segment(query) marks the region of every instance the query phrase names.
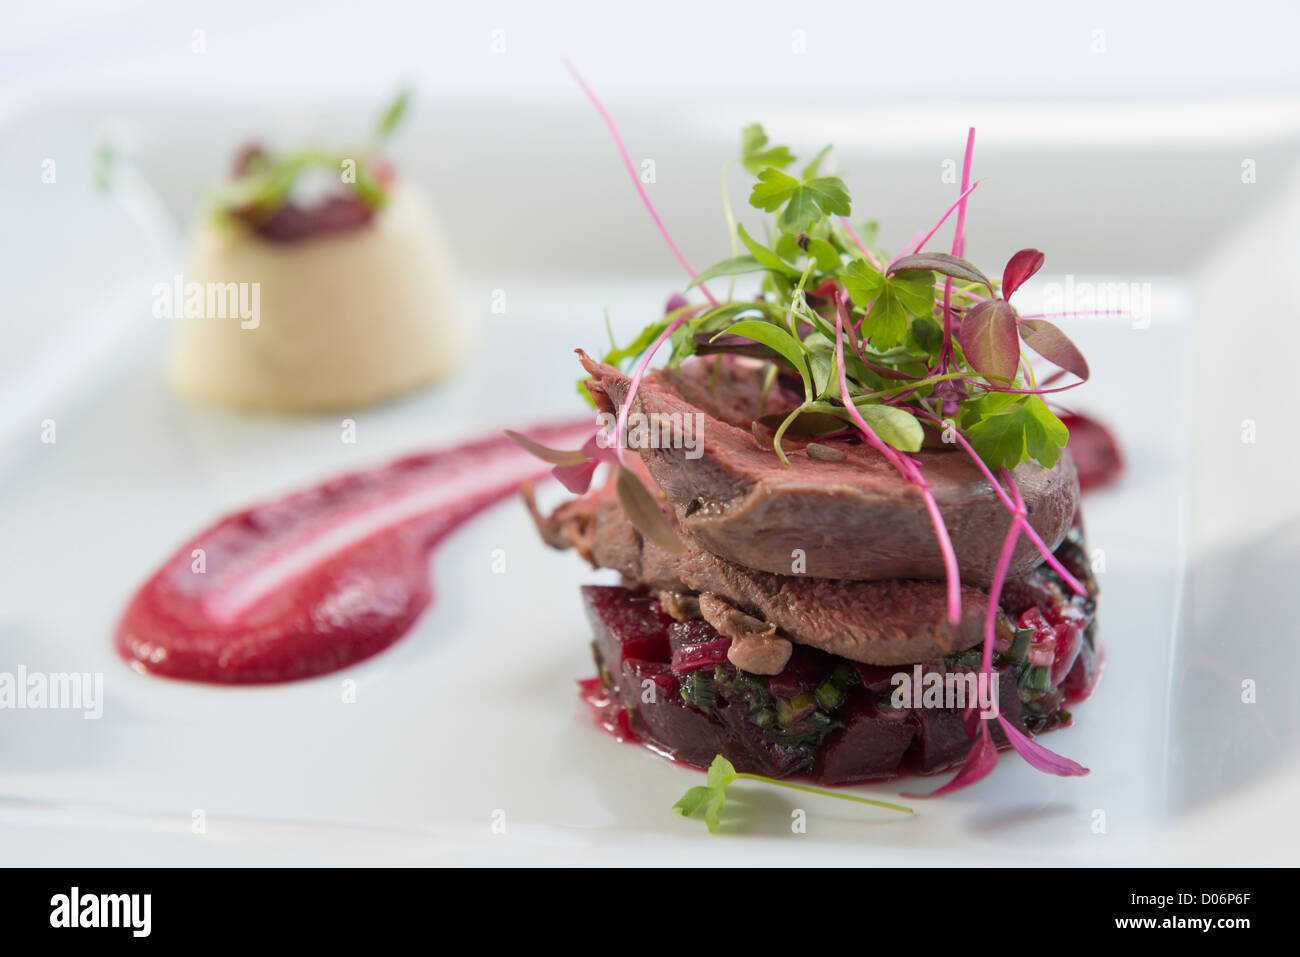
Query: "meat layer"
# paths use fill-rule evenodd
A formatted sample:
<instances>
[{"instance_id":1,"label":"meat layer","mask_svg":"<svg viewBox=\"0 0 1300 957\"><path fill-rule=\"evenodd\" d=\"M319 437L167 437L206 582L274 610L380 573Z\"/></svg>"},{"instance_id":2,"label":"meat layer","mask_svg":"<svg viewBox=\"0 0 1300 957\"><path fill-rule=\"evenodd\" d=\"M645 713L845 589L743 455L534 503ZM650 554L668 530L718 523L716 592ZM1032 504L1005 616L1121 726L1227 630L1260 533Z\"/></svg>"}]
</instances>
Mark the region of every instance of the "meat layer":
<instances>
[{"instance_id":1,"label":"meat layer","mask_svg":"<svg viewBox=\"0 0 1300 957\"><path fill-rule=\"evenodd\" d=\"M877 581L900 579L944 580L946 573L933 526L921 495L878 453L862 443L821 439L819 443L845 453L841 459L810 458L796 437L786 443L792 468L785 467L767 445L760 445L750 429L757 415L793 408L790 398L777 392L764 403L761 386L762 369L727 356L717 368L713 359L690 360L678 370L657 370L642 381L631 409L660 423L685 422L698 412L704 416L699 430L688 439L639 451L653 479L675 507L679 526L704 549L747 568L782 575L789 573L793 556L803 555L802 573L814 578ZM961 451L923 449L915 457L941 511L958 558L963 583L988 587L1011 518L975 465ZM1073 522L1079 491L1074 461L1065 452L1052 470L1025 462L1012 475L1026 502L1029 522L1052 550L1061 543ZM630 380L617 369L582 356L590 390L605 410L615 410L626 398ZM1013 556L1008 577L1020 578L1042 561L1035 546L1023 537Z\"/></svg>"},{"instance_id":2,"label":"meat layer","mask_svg":"<svg viewBox=\"0 0 1300 957\"><path fill-rule=\"evenodd\" d=\"M970 586L962 586L963 619L956 627L946 620L946 588L943 582L907 580L867 581L820 579L802 575L781 575L745 567L709 552L681 528L678 534L687 548L678 556L645 539L627 519L611 484L560 506L551 516L542 516L528 495L529 504L542 537L555 548L573 547L594 566L616 569L628 580L657 591L672 592L690 591L719 598L736 609L776 627L783 636L860 663L891 665L924 661L972 647L981 641L987 594Z\"/></svg>"}]
</instances>

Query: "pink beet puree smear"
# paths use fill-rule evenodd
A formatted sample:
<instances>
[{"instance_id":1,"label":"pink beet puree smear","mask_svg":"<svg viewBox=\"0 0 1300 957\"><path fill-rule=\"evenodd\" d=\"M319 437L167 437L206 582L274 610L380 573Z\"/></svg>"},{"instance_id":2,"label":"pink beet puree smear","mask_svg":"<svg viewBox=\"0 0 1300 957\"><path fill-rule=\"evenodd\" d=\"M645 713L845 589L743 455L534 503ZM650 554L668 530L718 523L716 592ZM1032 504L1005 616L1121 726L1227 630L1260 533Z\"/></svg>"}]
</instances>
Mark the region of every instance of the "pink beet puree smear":
<instances>
[{"instance_id":1,"label":"pink beet puree smear","mask_svg":"<svg viewBox=\"0 0 1300 957\"><path fill-rule=\"evenodd\" d=\"M182 545L136 593L120 621L114 642L119 653L138 671L180 679L227 684L274 683L306 678L337 670L381 651L404 634L433 599L428 566L430 553L450 532L488 506L514 493L522 483L543 477L551 468L504 437L494 437L450 449L407 457L377 469L349 474L223 518ZM548 446L577 447L590 437L595 426L587 420L531 430L527 435Z\"/></svg>"}]
</instances>

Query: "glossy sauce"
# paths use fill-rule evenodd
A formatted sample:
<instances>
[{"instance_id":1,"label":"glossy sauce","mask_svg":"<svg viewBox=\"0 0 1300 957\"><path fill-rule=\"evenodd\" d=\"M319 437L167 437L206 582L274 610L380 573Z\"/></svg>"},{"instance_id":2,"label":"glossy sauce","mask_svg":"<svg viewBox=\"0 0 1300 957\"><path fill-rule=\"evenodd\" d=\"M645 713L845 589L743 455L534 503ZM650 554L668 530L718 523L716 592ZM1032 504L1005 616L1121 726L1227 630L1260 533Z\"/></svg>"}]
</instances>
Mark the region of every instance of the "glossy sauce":
<instances>
[{"instance_id":1,"label":"glossy sauce","mask_svg":"<svg viewBox=\"0 0 1300 957\"><path fill-rule=\"evenodd\" d=\"M488 506L514 493L522 483L544 477L550 467L501 436L451 449L408 457L381 468L337 477L322 484L223 518L182 545L136 593L120 621L115 639L117 651L138 671L180 679L229 684L270 683L306 678L337 670L377 653L401 637L433 599L428 566L430 552L453 530ZM529 435L545 445L578 448L593 433L590 419L532 430Z\"/></svg>"}]
</instances>

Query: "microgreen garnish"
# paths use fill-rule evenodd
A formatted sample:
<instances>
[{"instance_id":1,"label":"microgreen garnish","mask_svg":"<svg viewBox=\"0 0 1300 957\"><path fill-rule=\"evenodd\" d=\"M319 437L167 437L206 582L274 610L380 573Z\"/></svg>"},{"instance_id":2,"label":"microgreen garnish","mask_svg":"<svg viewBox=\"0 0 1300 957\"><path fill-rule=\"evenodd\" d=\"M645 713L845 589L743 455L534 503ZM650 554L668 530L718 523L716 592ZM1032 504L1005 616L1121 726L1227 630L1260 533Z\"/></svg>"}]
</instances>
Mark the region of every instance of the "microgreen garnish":
<instances>
[{"instance_id":1,"label":"microgreen garnish","mask_svg":"<svg viewBox=\"0 0 1300 957\"><path fill-rule=\"evenodd\" d=\"M392 135L409 109L411 92L403 89L384 109L374 127L370 145L361 150L346 152L311 147L278 153L258 146L247 147L239 156L233 179L218 192L212 203L218 223L240 220L255 225L265 221L294 198L295 189L309 173L333 184L341 195L352 195L372 210L381 209L387 201L390 171L376 152Z\"/></svg>"},{"instance_id":2,"label":"microgreen garnish","mask_svg":"<svg viewBox=\"0 0 1300 957\"><path fill-rule=\"evenodd\" d=\"M760 173L750 196L751 205L769 212L781 210L776 223L784 233L794 233L808 229L830 214L847 215L851 212L849 194L844 182L838 177L808 177L800 180L774 167L768 167Z\"/></svg>"},{"instance_id":3,"label":"microgreen garnish","mask_svg":"<svg viewBox=\"0 0 1300 957\"><path fill-rule=\"evenodd\" d=\"M765 416L752 430L761 442L770 428L773 453L788 466L782 438L857 434L917 489L931 518L946 570L949 622L960 622L961 600L958 562L943 517L915 458L924 438L918 418L952 435L988 480L1012 518L988 601L983 670L989 672L998 601L1016 542L1024 534L1071 588L1084 595L1084 586L1063 568L1030 524L1010 471L1027 460L1054 467L1069 431L1040 396L1081 385L1090 373L1081 353L1059 328L1039 316L1022 318L1007 300L1043 266L1043 253L1022 249L1006 264L1000 285L964 258L966 205L977 184L970 182L975 129L968 131L959 196L931 229L923 231L892 260L874 246L875 224L854 230L849 191L840 177L819 175L827 146L795 176L784 171L797 159L788 147L772 144L762 126L751 125L742 132L740 154L723 167L723 202L733 256L699 273L685 259L647 195L611 115L570 64L570 70L605 121L643 203L674 255L708 302L707 308L676 298L667 315L646 327L626 349L612 348L605 361L615 365L637 359L615 428L620 437L648 364L665 342L671 342L670 367L691 356L727 352L764 358L805 395L801 404L775 422ZM774 216L761 243L734 218L726 193L726 170L736 162L756 178L749 205ZM712 830L725 803L725 786L743 775L719 756L710 770L709 786L689 790L677 807L689 816L703 807ZM997 755L985 720L968 727L975 740L966 766L939 794L974 783L992 770ZM1061 775L1087 774L1079 764L1048 752L999 716L1011 745L1035 767ZM656 504L624 489L624 450L618 443L619 495L637 523L664 521ZM1046 382L1070 373L1079 381L1051 388L1039 385L1020 343L1060 368ZM956 221L950 254L923 248L955 211ZM758 276L757 297L735 297L735 276ZM709 292L706 281L728 275L734 287L722 303ZM641 528L647 537L657 541L663 530ZM992 474L999 469L1006 491Z\"/></svg>"},{"instance_id":4,"label":"microgreen garnish","mask_svg":"<svg viewBox=\"0 0 1300 957\"><path fill-rule=\"evenodd\" d=\"M517 444L538 458L557 466L564 466L581 465L587 462L587 456L581 451L571 451L554 449L537 442L513 430L505 430L505 435Z\"/></svg>"},{"instance_id":5,"label":"microgreen garnish","mask_svg":"<svg viewBox=\"0 0 1300 957\"><path fill-rule=\"evenodd\" d=\"M785 146L768 146L769 139L761 124L751 124L742 130L742 147L740 159L745 168L753 175L757 175L765 169L771 167L783 169L795 161L795 155Z\"/></svg>"},{"instance_id":6,"label":"microgreen garnish","mask_svg":"<svg viewBox=\"0 0 1300 957\"><path fill-rule=\"evenodd\" d=\"M118 158L116 146L111 140L104 139L97 146L93 155L93 181L96 189L101 192L110 192L113 186Z\"/></svg>"},{"instance_id":7,"label":"microgreen garnish","mask_svg":"<svg viewBox=\"0 0 1300 957\"><path fill-rule=\"evenodd\" d=\"M805 400L783 429L773 425L773 451L785 462L784 436L804 434L794 422L803 414L837 415L851 428L847 397L869 423L927 411L961 424L989 465L1012 467L1030 459L1048 467L1055 463L1069 433L1039 396L1059 390L1037 387L1020 343L1083 381L1089 368L1076 347L1057 327L1041 318L1021 319L1007 298L1041 267L1043 254L1026 248L1008 262L1000 284L958 254L917 248L892 260L859 240L847 218L852 202L841 178L818 175L824 150L796 177L783 170L796 161L790 148L773 143L757 123L744 129L736 163L756 176L750 205L775 215L768 242L761 242L738 222L733 233L743 252L692 275L692 288L716 277L757 276L759 299L737 298L651 324L624 349L611 349L605 360L613 364L653 354L656 340L672 340L671 366L692 355L726 352L755 355L753 342L767 347L778 366L802 386ZM837 295L845 296L845 393L830 370L836 344L833 315ZM891 447L916 452L915 429L905 429L905 438L886 426L878 430ZM966 166L961 198L943 214L964 223L966 199L974 189Z\"/></svg>"},{"instance_id":8,"label":"microgreen garnish","mask_svg":"<svg viewBox=\"0 0 1300 957\"><path fill-rule=\"evenodd\" d=\"M621 466L617 470L616 484L620 502L630 521L649 539L671 553L680 554L684 548L664 518L658 502L637 475L629 468Z\"/></svg>"},{"instance_id":9,"label":"microgreen garnish","mask_svg":"<svg viewBox=\"0 0 1300 957\"><path fill-rule=\"evenodd\" d=\"M703 810L706 824L710 833L718 833L722 813L725 808L727 788L737 780L748 780L819 795L882 808L908 814L914 813L912 809L904 806L831 790L804 785L750 773L737 772L733 764L721 755L716 755L709 768L705 785L692 787L673 805L673 809L679 811L684 817L691 818Z\"/></svg>"},{"instance_id":10,"label":"microgreen garnish","mask_svg":"<svg viewBox=\"0 0 1300 957\"><path fill-rule=\"evenodd\" d=\"M412 95L410 88L405 88L400 91L381 114L375 126L372 136L377 143L388 139L401 123L408 111Z\"/></svg>"}]
</instances>

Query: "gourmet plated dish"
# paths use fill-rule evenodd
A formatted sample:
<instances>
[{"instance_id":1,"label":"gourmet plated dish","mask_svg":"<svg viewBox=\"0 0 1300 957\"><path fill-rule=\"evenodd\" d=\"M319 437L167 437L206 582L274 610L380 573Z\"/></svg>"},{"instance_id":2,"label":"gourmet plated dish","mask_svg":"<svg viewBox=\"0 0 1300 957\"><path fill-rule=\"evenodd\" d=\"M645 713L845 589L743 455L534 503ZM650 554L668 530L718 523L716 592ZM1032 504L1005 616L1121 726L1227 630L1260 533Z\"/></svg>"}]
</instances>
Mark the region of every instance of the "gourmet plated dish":
<instances>
[{"instance_id":1,"label":"gourmet plated dish","mask_svg":"<svg viewBox=\"0 0 1300 957\"><path fill-rule=\"evenodd\" d=\"M238 152L229 181L194 228L184 275L177 280L176 330L168 368L169 381L183 394L231 406L293 412L351 408L389 398L446 376L457 366L466 344L445 246L423 194L400 179L382 149L406 107L404 95L383 113L370 143L353 151L310 149L281 152L253 144Z\"/></svg>"},{"instance_id":2,"label":"gourmet plated dish","mask_svg":"<svg viewBox=\"0 0 1300 957\"><path fill-rule=\"evenodd\" d=\"M1035 737L1072 721L1070 708L1090 694L1102 666L1096 626L1097 587L1089 566L1080 506L1080 476L1052 398L1089 378L1088 364L1070 339L1044 316L1021 316L1009 300L1045 261L1037 249L1020 250L994 279L963 257L974 131L969 134L959 195L938 223L892 256L876 247L873 227L856 224L846 183L823 171L829 147L803 164L756 125L744 129L737 164L753 177L750 205L768 216L764 229L750 231L727 209L732 256L697 273L682 258L644 192L641 197L692 281L633 341L598 360L579 350L584 389L599 412L597 434L573 452L516 440L555 466L554 473L577 497L545 515L525 493L541 537L621 576L621 586L583 586L597 674L582 690L612 733L714 774L804 778L839 785L961 768L936 794L972 784L993 770L998 749L1012 747L1037 768L1061 775L1083 775L1087 769L1044 748ZM937 252L928 245L948 217L956 217L951 248ZM1093 455L1088 481L1118 464ZM619 133L597 102L627 160ZM591 487L602 463L610 477ZM663 348L666 365L648 369Z\"/></svg>"},{"instance_id":3,"label":"gourmet plated dish","mask_svg":"<svg viewBox=\"0 0 1300 957\"><path fill-rule=\"evenodd\" d=\"M723 200L733 254L698 273L686 263L652 207L610 121L634 184L691 281L631 342L596 357L578 350L581 390L593 407L582 417L407 457L234 512L198 531L166 558L129 601L114 636L118 653L139 673L219 684L270 684L324 675L374 656L407 633L434 599L427 563L437 545L476 513L521 491L541 539L618 575L619 585L582 585L596 672L579 687L605 731L710 774L677 805L715 828L728 782L745 777L797 787L850 784L958 770L934 795L970 785L993 771L999 749L1013 748L1036 768L1062 776L1088 773L1083 766L1044 747L1038 736L1066 725L1101 673L1097 599L1080 506L1081 489L1104 483L1122 467L1115 445L1102 426L1059 405L1058 396L1090 378L1084 356L1048 316L1020 314L1011 301L1044 264L1041 251L1023 248L993 277L964 257L974 133L968 135L960 188L936 223L892 255L879 247L874 226L855 219L848 186L828 169L829 147L803 163L756 125L744 129L735 165L752 177L750 227ZM241 239L310 254L317 244L356 239L391 211L337 195L311 212L277 203L230 206ZM362 369L338 373L331 399L288 376L296 407L332 402L367 379ZM531 485L550 474L574 496L547 513L538 507ZM364 365L390 345L388 329L352 358ZM398 342L414 364L444 346ZM249 350L218 359L265 372ZM953 239L944 251L929 244L949 220ZM284 164L254 152L249 163ZM389 182L379 166L366 183Z\"/></svg>"}]
</instances>

